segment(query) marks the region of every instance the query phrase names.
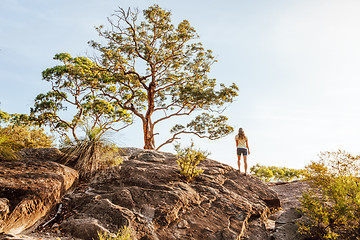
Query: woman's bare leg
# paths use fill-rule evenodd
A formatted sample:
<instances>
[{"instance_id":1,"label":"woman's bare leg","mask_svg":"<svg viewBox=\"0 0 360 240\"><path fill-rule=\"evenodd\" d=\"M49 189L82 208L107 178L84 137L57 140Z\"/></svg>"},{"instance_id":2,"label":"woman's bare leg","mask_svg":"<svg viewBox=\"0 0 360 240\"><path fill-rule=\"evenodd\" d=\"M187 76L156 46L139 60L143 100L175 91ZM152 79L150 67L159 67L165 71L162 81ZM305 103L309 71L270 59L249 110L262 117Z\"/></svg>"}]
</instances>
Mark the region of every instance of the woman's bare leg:
<instances>
[{"instance_id":1,"label":"woman's bare leg","mask_svg":"<svg viewBox=\"0 0 360 240\"><path fill-rule=\"evenodd\" d=\"M238 162L237 160L239 172L241 173L240 168L241 164L240 159L241 159L241 155L236 156L238 157Z\"/></svg>"},{"instance_id":2,"label":"woman's bare leg","mask_svg":"<svg viewBox=\"0 0 360 240\"><path fill-rule=\"evenodd\" d=\"M245 172L245 176L247 173L247 156L243 156L244 162Z\"/></svg>"}]
</instances>

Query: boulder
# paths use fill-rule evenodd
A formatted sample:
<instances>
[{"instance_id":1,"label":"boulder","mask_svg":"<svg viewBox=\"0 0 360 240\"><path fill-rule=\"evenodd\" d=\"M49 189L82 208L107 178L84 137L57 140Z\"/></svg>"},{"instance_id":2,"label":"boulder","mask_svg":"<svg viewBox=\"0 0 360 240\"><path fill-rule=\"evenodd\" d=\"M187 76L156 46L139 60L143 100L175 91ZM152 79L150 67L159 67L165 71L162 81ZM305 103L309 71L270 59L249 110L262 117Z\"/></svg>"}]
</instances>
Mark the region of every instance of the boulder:
<instances>
[{"instance_id":1,"label":"boulder","mask_svg":"<svg viewBox=\"0 0 360 240\"><path fill-rule=\"evenodd\" d=\"M98 175L87 185L81 187L66 196L63 201L67 208L76 213L63 221L60 226L65 234L69 234L82 239L97 239L97 231L108 231L112 233L117 233L118 229L127 225L133 232L136 239L204 239L211 240L224 239L228 240L246 238L253 231L267 239L268 234L264 223L271 210L280 208L280 201L276 193L272 190L258 178L250 175L244 176L230 166L208 159L202 162L199 166L205 171L188 183L182 177L176 163L176 156L172 154L132 148L123 150L124 161L120 166Z\"/></svg>"},{"instance_id":2,"label":"boulder","mask_svg":"<svg viewBox=\"0 0 360 240\"><path fill-rule=\"evenodd\" d=\"M62 223L62 227L63 231L70 233L70 235L80 239L92 239L98 235L98 232L107 232L108 234L108 230L102 226L101 225L97 219L86 218L82 219L80 218L76 218L70 220L63 224Z\"/></svg>"},{"instance_id":3,"label":"boulder","mask_svg":"<svg viewBox=\"0 0 360 240\"><path fill-rule=\"evenodd\" d=\"M26 160L14 161L0 161L0 233L13 234L17 234L32 226L50 210L73 185L77 181L78 177L77 171L57 163L49 161L42 161L31 159L27 156ZM41 151L46 152L43 149Z\"/></svg>"},{"instance_id":4,"label":"boulder","mask_svg":"<svg viewBox=\"0 0 360 240\"><path fill-rule=\"evenodd\" d=\"M21 160L28 160L47 161L51 161L56 162L64 156L64 152L63 154L59 149L55 148L38 148L36 149L22 149L19 153Z\"/></svg>"}]
</instances>

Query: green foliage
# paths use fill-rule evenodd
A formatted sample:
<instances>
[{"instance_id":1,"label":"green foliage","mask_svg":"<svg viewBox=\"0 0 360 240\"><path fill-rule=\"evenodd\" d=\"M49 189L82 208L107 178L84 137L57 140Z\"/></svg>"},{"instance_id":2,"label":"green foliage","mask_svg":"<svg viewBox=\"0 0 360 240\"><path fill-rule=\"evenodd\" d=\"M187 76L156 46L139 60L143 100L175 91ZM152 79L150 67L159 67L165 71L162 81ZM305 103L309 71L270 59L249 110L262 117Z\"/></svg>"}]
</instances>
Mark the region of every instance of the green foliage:
<instances>
[{"instance_id":1,"label":"green foliage","mask_svg":"<svg viewBox=\"0 0 360 240\"><path fill-rule=\"evenodd\" d=\"M179 144L175 145L175 149L177 152L177 159L176 163L177 163L180 170L180 172L185 178L188 182L194 177L204 172L201 168L197 168L197 165L209 155L206 151L202 151L197 149L194 149L194 145L193 141L189 147L182 148Z\"/></svg>"},{"instance_id":2,"label":"green foliage","mask_svg":"<svg viewBox=\"0 0 360 240\"><path fill-rule=\"evenodd\" d=\"M26 126L21 126L10 125L0 129L0 136L7 138L7 143L12 150L18 151L24 148L40 148L51 147L53 142L53 138L45 134L44 130L36 127Z\"/></svg>"},{"instance_id":3,"label":"green foliage","mask_svg":"<svg viewBox=\"0 0 360 240\"><path fill-rule=\"evenodd\" d=\"M10 119L10 115L8 113L1 111L0 112L0 123L3 122L8 122Z\"/></svg>"},{"instance_id":4,"label":"green foliage","mask_svg":"<svg viewBox=\"0 0 360 240\"><path fill-rule=\"evenodd\" d=\"M123 226L118 232L115 237L113 237L109 234L105 232L98 232L98 240L132 240L134 239L132 231L130 227L128 226Z\"/></svg>"},{"instance_id":5,"label":"green foliage","mask_svg":"<svg viewBox=\"0 0 360 240\"><path fill-rule=\"evenodd\" d=\"M104 129L93 127L95 128L88 128L85 130L86 134L84 138L74 142L70 141L65 142L63 151L66 153L65 157L61 160L68 164L74 166L74 168L78 170L81 179L88 179L92 177L96 173L107 168L120 165L122 163L122 159L118 152L119 150L105 137L105 133Z\"/></svg>"},{"instance_id":6,"label":"green foliage","mask_svg":"<svg viewBox=\"0 0 360 240\"><path fill-rule=\"evenodd\" d=\"M302 212L311 219L312 224L310 226L303 223L300 224L300 230L304 233L309 234L314 239L358 239L355 237L360 235L360 195L359 164L360 156L354 157L350 154L340 150L336 152L327 152L321 153L319 161L313 162L306 167L306 178L310 183L312 187L310 190L304 193L301 200Z\"/></svg>"},{"instance_id":7,"label":"green foliage","mask_svg":"<svg viewBox=\"0 0 360 240\"><path fill-rule=\"evenodd\" d=\"M46 125L50 126L52 130L58 132L63 138L69 138L69 133L77 142L78 138L78 132L84 124L92 125L93 128L100 128L105 131L110 130L118 131L124 127L123 125L119 126L117 124L122 122L126 126L131 123L131 115L125 110L119 107L119 105L112 101L107 101L99 97L99 91L93 82L98 76L97 71L93 71L97 65L87 58L81 57L72 57L66 53L56 54L54 59L62 62L62 65L47 69L43 73L43 79L52 83L52 90L44 94L40 94L36 97L34 107L30 109L32 115L39 125ZM68 109L75 113L69 120L62 113Z\"/></svg>"},{"instance_id":8,"label":"green foliage","mask_svg":"<svg viewBox=\"0 0 360 240\"><path fill-rule=\"evenodd\" d=\"M18 159L17 152L25 148L38 148L51 147L53 142L53 138L45 134L43 129L37 127L33 125L30 117L25 114L9 114L5 112L0 111L0 120L3 124L0 127L0 160L13 160Z\"/></svg>"},{"instance_id":9,"label":"green foliage","mask_svg":"<svg viewBox=\"0 0 360 240\"><path fill-rule=\"evenodd\" d=\"M16 152L15 150L11 148L11 143L10 145L9 137L7 136L0 136L0 161L2 161L16 160L17 158Z\"/></svg>"},{"instance_id":10,"label":"green foliage","mask_svg":"<svg viewBox=\"0 0 360 240\"><path fill-rule=\"evenodd\" d=\"M258 164L256 164L250 168L251 173L256 176L261 178L262 180L266 182L275 181L291 181L295 179L299 179L303 178L304 174L304 170L300 169L294 169L283 167L269 166L265 166Z\"/></svg>"},{"instance_id":11,"label":"green foliage","mask_svg":"<svg viewBox=\"0 0 360 240\"><path fill-rule=\"evenodd\" d=\"M0 122L2 126L7 126L11 125L18 126L32 126L32 127L36 126L36 123L34 118L33 117L26 114L20 114L14 113L16 114L11 114L1 111L0 112Z\"/></svg>"},{"instance_id":12,"label":"green foliage","mask_svg":"<svg viewBox=\"0 0 360 240\"><path fill-rule=\"evenodd\" d=\"M45 94L40 94L35 100L35 105L32 112L42 124L47 124L61 133L68 131L77 139L76 130L86 119L92 118L92 123L98 127L105 127L96 123L100 119L108 127L120 122L131 123L135 117L142 121L145 149L157 149L178 139L180 134L193 134L204 138L217 139L232 132L233 128L226 123L227 117L207 114L200 115L186 125L173 128L170 132L171 136L156 148L155 143L155 128L158 124L178 116L189 116L197 111L217 113L221 112L237 95L238 88L234 83L227 87L223 84L217 85L216 80L208 77L211 65L216 61L210 50L206 50L197 40L198 36L195 30L186 19L176 25L171 24L171 13L155 5L143 11L143 21L139 22L138 11L125 10L120 8L109 18L110 30L105 30L103 26L96 28L103 41L104 45L90 40L89 45L99 52L95 62L85 57L72 57L67 53L57 54L54 58L63 64L43 71L43 79L52 83L52 91ZM65 120L59 113L71 107L77 112L71 120Z\"/></svg>"}]
</instances>

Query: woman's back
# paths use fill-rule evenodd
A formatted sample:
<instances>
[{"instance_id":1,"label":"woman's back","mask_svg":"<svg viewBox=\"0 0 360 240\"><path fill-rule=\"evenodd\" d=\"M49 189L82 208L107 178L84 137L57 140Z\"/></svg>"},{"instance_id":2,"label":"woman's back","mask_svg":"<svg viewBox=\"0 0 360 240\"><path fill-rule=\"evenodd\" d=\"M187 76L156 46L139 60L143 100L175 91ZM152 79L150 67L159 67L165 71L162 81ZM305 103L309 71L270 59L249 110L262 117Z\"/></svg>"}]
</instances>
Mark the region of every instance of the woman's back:
<instances>
[{"instance_id":1,"label":"woman's back","mask_svg":"<svg viewBox=\"0 0 360 240\"><path fill-rule=\"evenodd\" d=\"M247 143L246 145L247 139L246 135L245 137L244 135L242 138L238 136L240 135L237 135L236 134L235 139L237 142L237 148L246 148L247 150Z\"/></svg>"}]
</instances>

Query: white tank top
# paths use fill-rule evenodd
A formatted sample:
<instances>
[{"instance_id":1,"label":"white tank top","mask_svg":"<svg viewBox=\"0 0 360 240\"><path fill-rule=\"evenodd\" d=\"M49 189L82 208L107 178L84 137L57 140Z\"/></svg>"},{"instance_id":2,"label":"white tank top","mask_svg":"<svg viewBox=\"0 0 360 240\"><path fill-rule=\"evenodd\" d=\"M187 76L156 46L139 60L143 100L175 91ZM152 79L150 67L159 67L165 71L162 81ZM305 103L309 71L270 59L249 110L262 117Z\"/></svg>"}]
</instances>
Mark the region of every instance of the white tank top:
<instances>
[{"instance_id":1,"label":"white tank top","mask_svg":"<svg viewBox=\"0 0 360 240\"><path fill-rule=\"evenodd\" d=\"M238 144L237 147L238 148L243 148L247 149L246 145L247 137L243 138L245 139L240 139L238 135L235 136L235 141L236 139Z\"/></svg>"}]
</instances>

